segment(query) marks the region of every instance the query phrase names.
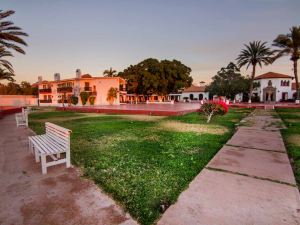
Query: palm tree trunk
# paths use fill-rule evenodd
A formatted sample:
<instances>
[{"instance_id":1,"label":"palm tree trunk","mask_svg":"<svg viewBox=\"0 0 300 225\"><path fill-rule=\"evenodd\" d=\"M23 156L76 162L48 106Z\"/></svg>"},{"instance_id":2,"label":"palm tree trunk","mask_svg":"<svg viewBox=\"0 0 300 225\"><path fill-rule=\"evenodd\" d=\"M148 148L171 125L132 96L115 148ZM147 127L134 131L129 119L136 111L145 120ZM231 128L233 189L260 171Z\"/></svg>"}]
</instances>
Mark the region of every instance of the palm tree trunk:
<instances>
[{"instance_id":1,"label":"palm tree trunk","mask_svg":"<svg viewBox=\"0 0 300 225\"><path fill-rule=\"evenodd\" d=\"M249 97L248 103L251 103L251 99L253 92L253 83L255 76L256 64L253 64L253 68L250 82Z\"/></svg>"},{"instance_id":2,"label":"palm tree trunk","mask_svg":"<svg viewBox=\"0 0 300 225\"><path fill-rule=\"evenodd\" d=\"M299 59L294 59L293 63L294 61L293 67L294 65L294 75L296 83L296 102L299 103L300 97L300 93L299 84L297 70L297 60Z\"/></svg>"}]
</instances>

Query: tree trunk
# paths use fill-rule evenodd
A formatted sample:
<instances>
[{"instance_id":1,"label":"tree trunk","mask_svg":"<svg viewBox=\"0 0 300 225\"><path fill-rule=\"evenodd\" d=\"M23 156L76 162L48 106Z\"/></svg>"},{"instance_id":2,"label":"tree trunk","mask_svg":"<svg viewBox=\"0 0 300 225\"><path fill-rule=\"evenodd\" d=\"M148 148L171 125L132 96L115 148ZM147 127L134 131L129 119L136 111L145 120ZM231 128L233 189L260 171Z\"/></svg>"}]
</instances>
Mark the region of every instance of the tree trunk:
<instances>
[{"instance_id":1,"label":"tree trunk","mask_svg":"<svg viewBox=\"0 0 300 225\"><path fill-rule=\"evenodd\" d=\"M256 64L253 64L253 68L250 82L249 97L248 103L251 103L251 99L253 92L253 83L255 76Z\"/></svg>"},{"instance_id":2,"label":"tree trunk","mask_svg":"<svg viewBox=\"0 0 300 225\"><path fill-rule=\"evenodd\" d=\"M296 102L299 103L300 97L300 93L299 84L297 70L297 60L299 59L294 59L293 63L294 69L294 75L296 83Z\"/></svg>"},{"instance_id":3,"label":"tree trunk","mask_svg":"<svg viewBox=\"0 0 300 225\"><path fill-rule=\"evenodd\" d=\"M211 112L208 116L207 121L208 124L210 122L212 117L214 113L215 112Z\"/></svg>"}]
</instances>

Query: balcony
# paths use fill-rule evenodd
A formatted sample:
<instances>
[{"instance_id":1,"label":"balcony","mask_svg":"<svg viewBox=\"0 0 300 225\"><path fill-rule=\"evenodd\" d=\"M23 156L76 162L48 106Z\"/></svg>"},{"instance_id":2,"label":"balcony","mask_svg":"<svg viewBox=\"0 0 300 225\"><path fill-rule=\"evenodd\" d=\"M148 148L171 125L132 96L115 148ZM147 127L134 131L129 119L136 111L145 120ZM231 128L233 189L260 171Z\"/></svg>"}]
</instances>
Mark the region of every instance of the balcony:
<instances>
[{"instance_id":1,"label":"balcony","mask_svg":"<svg viewBox=\"0 0 300 225\"><path fill-rule=\"evenodd\" d=\"M51 93L52 91L52 89L50 88L45 88L43 89L39 89L39 93Z\"/></svg>"},{"instance_id":2,"label":"balcony","mask_svg":"<svg viewBox=\"0 0 300 225\"><path fill-rule=\"evenodd\" d=\"M71 91L73 91L73 87L60 87L58 88L57 89L57 93L73 92Z\"/></svg>"},{"instance_id":3,"label":"balcony","mask_svg":"<svg viewBox=\"0 0 300 225\"><path fill-rule=\"evenodd\" d=\"M38 101L41 103L52 103L52 99L43 99Z\"/></svg>"},{"instance_id":4,"label":"balcony","mask_svg":"<svg viewBox=\"0 0 300 225\"><path fill-rule=\"evenodd\" d=\"M86 87L88 86L84 87L84 91L91 92L92 91L92 87Z\"/></svg>"},{"instance_id":5,"label":"balcony","mask_svg":"<svg viewBox=\"0 0 300 225\"><path fill-rule=\"evenodd\" d=\"M59 103L64 103L62 102L67 103L68 103L68 100L64 100L64 101L60 99L61 100L56 101Z\"/></svg>"}]
</instances>

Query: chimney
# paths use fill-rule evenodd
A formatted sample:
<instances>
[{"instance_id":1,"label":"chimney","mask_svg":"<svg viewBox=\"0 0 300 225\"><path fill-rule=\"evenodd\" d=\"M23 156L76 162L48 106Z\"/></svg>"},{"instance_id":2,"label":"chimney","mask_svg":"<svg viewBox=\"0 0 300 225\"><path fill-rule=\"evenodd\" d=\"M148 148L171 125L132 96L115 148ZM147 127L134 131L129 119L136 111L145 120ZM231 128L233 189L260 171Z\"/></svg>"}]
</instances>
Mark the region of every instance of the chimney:
<instances>
[{"instance_id":1,"label":"chimney","mask_svg":"<svg viewBox=\"0 0 300 225\"><path fill-rule=\"evenodd\" d=\"M55 73L54 76L54 81L60 81L60 73Z\"/></svg>"},{"instance_id":2,"label":"chimney","mask_svg":"<svg viewBox=\"0 0 300 225\"><path fill-rule=\"evenodd\" d=\"M41 83L43 81L42 76L38 76L38 83Z\"/></svg>"},{"instance_id":3,"label":"chimney","mask_svg":"<svg viewBox=\"0 0 300 225\"><path fill-rule=\"evenodd\" d=\"M76 77L77 79L81 78L81 74L82 76L81 71L80 69L76 69Z\"/></svg>"}]
</instances>

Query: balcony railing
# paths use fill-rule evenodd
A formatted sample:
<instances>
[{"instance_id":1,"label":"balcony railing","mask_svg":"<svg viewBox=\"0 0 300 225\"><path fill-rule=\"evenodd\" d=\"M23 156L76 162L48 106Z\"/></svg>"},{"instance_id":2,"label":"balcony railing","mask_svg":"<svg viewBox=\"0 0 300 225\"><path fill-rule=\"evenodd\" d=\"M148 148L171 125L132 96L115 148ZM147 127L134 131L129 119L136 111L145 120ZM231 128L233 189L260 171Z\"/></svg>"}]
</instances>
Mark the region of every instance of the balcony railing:
<instances>
[{"instance_id":1,"label":"balcony railing","mask_svg":"<svg viewBox=\"0 0 300 225\"><path fill-rule=\"evenodd\" d=\"M61 88L57 88L57 92L59 93L68 92L72 92L73 91L73 87L59 87Z\"/></svg>"},{"instance_id":2,"label":"balcony railing","mask_svg":"<svg viewBox=\"0 0 300 225\"><path fill-rule=\"evenodd\" d=\"M50 99L45 99L47 100L43 99L38 101L41 103L52 103L52 100Z\"/></svg>"},{"instance_id":3,"label":"balcony railing","mask_svg":"<svg viewBox=\"0 0 300 225\"><path fill-rule=\"evenodd\" d=\"M92 87L84 87L84 91L92 92L90 91L92 91Z\"/></svg>"},{"instance_id":4,"label":"balcony railing","mask_svg":"<svg viewBox=\"0 0 300 225\"><path fill-rule=\"evenodd\" d=\"M60 98L60 100L58 100L58 103L62 103L63 102ZM68 103L68 100L64 100L64 103Z\"/></svg>"},{"instance_id":5,"label":"balcony railing","mask_svg":"<svg viewBox=\"0 0 300 225\"><path fill-rule=\"evenodd\" d=\"M52 89L50 88L45 88L43 89L39 89L39 93L51 93L52 91Z\"/></svg>"}]
</instances>

